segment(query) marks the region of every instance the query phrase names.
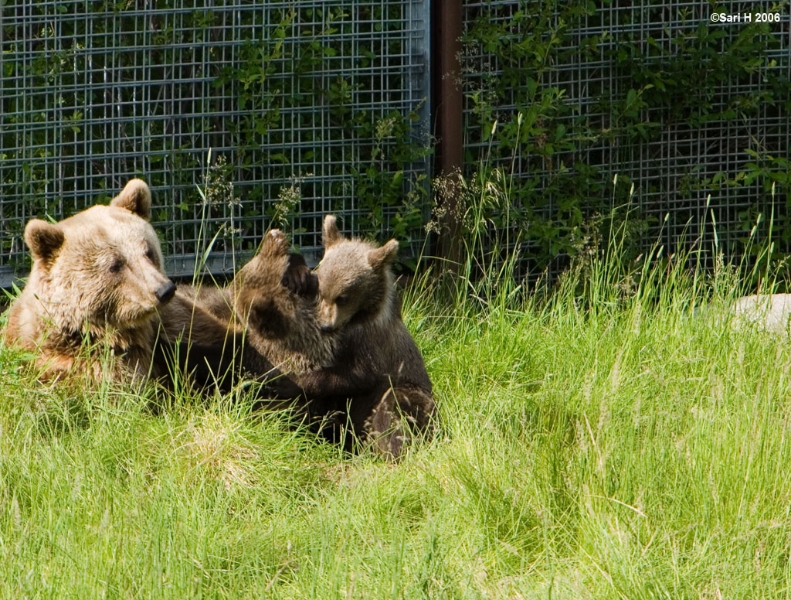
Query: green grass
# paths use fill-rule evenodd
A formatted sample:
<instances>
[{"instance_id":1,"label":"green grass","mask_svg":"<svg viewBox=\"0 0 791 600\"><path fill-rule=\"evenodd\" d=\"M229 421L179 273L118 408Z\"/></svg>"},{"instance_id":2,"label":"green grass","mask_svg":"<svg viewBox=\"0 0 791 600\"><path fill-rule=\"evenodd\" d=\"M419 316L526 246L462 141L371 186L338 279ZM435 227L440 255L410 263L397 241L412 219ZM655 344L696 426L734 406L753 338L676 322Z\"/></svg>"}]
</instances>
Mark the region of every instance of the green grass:
<instances>
[{"instance_id":1,"label":"green grass","mask_svg":"<svg viewBox=\"0 0 791 600\"><path fill-rule=\"evenodd\" d=\"M737 331L721 318L723 300L735 293L732 281L701 282L681 271L646 270L637 289L625 294L610 270L595 262L583 282L571 277L547 302L513 289L499 289L485 305L462 292L452 304L437 302L426 288L407 294L405 316L427 360L442 417L439 436L394 465L367 455L350 456L289 425L284 414L255 412L247 398L172 398L158 411L150 410L153 394L137 395L114 385L88 392L66 385L47 387L34 381L16 352L0 345L0 597L7 598L765 598L791 597L791 342L756 331ZM692 306L706 302L712 307L693 317Z\"/></svg>"}]
</instances>

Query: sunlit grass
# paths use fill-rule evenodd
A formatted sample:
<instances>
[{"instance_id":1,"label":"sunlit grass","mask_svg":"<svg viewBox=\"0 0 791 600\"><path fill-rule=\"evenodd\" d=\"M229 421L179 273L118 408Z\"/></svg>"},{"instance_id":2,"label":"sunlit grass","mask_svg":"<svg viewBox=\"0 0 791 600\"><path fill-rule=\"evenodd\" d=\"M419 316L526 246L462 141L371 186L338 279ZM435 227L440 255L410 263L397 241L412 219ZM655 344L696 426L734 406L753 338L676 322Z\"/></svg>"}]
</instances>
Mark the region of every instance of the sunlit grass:
<instances>
[{"instance_id":1,"label":"sunlit grass","mask_svg":"<svg viewBox=\"0 0 791 600\"><path fill-rule=\"evenodd\" d=\"M789 340L750 328L733 328L726 306L756 277L745 265L718 265L713 274L692 268L694 253L657 248L636 260L624 260L624 229L614 229L605 249L593 248L552 288L526 286L512 277L516 257L501 251L515 241L504 237L487 248L482 230L473 227L465 248L470 257L451 281L425 271L404 294L404 317L426 360L440 412L438 434L395 465L368 454L348 455L295 424L287 412L263 412L245 390L202 398L183 390L168 394L150 386L140 392L118 385L40 384L24 365L24 356L0 343L0 597L279 598L751 598L791 596L791 476L788 434L791 421ZM507 204L509 179L499 174L467 201L473 224L486 220L482 206Z\"/></svg>"},{"instance_id":2,"label":"sunlit grass","mask_svg":"<svg viewBox=\"0 0 791 600\"><path fill-rule=\"evenodd\" d=\"M113 385L89 392L67 385L49 387L36 382L13 349L0 348L0 589L3 597L94 597L453 598L776 597L789 595L791 477L789 437L791 365L789 341L757 331L733 329L724 311L729 298L739 292L736 278L725 268L714 279L678 266L640 267L635 286L621 286L624 269L594 259L547 295L501 285L445 301L427 280L406 292L405 318L423 352L435 386L441 421L438 436L394 465L369 455L350 456L290 423L287 414L258 412L244 395L205 400L181 394L163 400L152 388L140 394Z\"/></svg>"}]
</instances>

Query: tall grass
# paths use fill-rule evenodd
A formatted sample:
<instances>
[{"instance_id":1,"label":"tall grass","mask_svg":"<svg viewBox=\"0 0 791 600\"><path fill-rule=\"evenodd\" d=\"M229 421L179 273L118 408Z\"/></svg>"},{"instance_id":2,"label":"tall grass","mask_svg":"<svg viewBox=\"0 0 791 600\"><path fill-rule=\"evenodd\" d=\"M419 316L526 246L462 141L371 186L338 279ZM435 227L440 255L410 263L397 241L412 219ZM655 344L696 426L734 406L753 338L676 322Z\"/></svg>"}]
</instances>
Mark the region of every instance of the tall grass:
<instances>
[{"instance_id":1,"label":"tall grass","mask_svg":"<svg viewBox=\"0 0 791 600\"><path fill-rule=\"evenodd\" d=\"M732 327L726 305L749 272L721 265L712 275L689 267L689 256L658 249L639 262L621 260L617 228L605 249L576 265L551 293L534 293L507 279L513 267L495 262L485 277L463 279L462 291L448 302L427 277L404 295L404 316L426 359L440 409L439 435L394 465L367 454L349 455L291 424L286 413L257 411L243 391L206 400L180 392L158 411L155 389L139 393L111 384L88 391L66 384L43 386L22 366L24 355L0 346L0 598L190 597L353 598L771 598L791 596L791 446L789 442L791 365L789 341L757 330Z\"/></svg>"}]
</instances>

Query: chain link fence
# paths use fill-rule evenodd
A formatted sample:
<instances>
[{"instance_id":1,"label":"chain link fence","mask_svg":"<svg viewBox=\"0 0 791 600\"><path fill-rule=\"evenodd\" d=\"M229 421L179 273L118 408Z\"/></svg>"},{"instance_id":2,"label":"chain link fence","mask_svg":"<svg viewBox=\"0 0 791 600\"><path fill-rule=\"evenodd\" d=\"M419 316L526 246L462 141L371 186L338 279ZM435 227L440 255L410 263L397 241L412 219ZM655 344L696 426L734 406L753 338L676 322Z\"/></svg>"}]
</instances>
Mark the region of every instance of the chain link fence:
<instances>
[{"instance_id":1,"label":"chain link fence","mask_svg":"<svg viewBox=\"0 0 791 600\"><path fill-rule=\"evenodd\" d=\"M7 287L29 264L22 239L25 222L34 216L60 219L93 204L107 201L133 176L145 177L155 193L154 224L161 237L170 275L190 276L200 263L213 273L228 274L254 251L267 227L283 227L312 262L320 255L320 220L326 212L340 213L346 233L399 237L416 257L424 242L429 199L430 81L447 75L429 71L430 1L363 1L269 2L154 0L94 3L7 0L0 23L0 284ZM719 251L738 259L771 236L779 253L791 251L791 218L787 206L791 81L789 6L723 1L715 9L725 15L775 14L780 22L712 22L713 6L696 2L540 2L532 1L463 2L464 34L460 83L464 92L465 173L470 179L488 169L472 187L480 199L488 184L507 185L512 202L507 223L493 205L489 233L512 231L510 251L519 249L524 273L557 275L591 238L591 232L628 219L627 242L635 256L657 241L667 249L696 248L707 265Z\"/></svg>"}]
</instances>

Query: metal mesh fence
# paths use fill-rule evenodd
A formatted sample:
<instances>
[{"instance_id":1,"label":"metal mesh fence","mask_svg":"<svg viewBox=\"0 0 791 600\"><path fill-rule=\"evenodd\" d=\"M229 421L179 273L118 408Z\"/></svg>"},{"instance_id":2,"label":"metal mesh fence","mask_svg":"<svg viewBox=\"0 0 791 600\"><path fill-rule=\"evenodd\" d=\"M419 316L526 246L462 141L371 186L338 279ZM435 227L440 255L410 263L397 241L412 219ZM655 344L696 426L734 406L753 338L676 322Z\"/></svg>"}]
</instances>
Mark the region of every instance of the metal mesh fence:
<instances>
[{"instance_id":1,"label":"metal mesh fence","mask_svg":"<svg viewBox=\"0 0 791 600\"><path fill-rule=\"evenodd\" d=\"M346 232L393 232L402 239L422 239L422 217L425 212L428 134L428 1L352 1L270 2L159 0L114 3L4 1L0 26L0 231L0 283L5 286L28 266L22 235L25 223L34 216L59 219L98 202L107 202L131 177L142 176L154 191L154 224L161 237L169 275L192 275L198 257L209 256L206 267L214 273L230 273L242 256L253 252L269 225L285 228L305 254L314 258L320 247L321 217L328 212L338 213Z\"/></svg>"},{"instance_id":2,"label":"metal mesh fence","mask_svg":"<svg viewBox=\"0 0 791 600\"><path fill-rule=\"evenodd\" d=\"M320 221L326 211L340 214L346 232L397 236L417 249L424 239L422 225L426 217L429 132L429 1L210 2L206 0L141 0L135 3L4 2L0 24L0 284L5 286L28 265L21 233L31 216L61 218L113 196L131 176L145 177L155 193L154 223L162 239L169 274L192 275L198 257L208 256L207 269L227 274L254 250L268 226L282 226L311 260L320 252ZM637 252L658 241L670 250L697 242L707 263L718 248L731 258L743 253L760 214L757 243L772 215L776 250L791 251L791 216L787 208L791 63L787 7L780 7L781 23L712 23L710 5L696 2L572 2L464 2L465 171L497 167L507 176L513 201L510 225L494 219L495 228L520 230L524 272L557 274L584 240L587 224L626 202L632 185L630 242ZM757 11L755 2L723 2L716 9L731 15Z\"/></svg>"},{"instance_id":3,"label":"metal mesh fence","mask_svg":"<svg viewBox=\"0 0 791 600\"><path fill-rule=\"evenodd\" d=\"M538 15L547 2L465 2L465 93L466 171L469 176L484 163L504 169L513 180L519 226L528 232L521 245L525 271L557 273L583 240L586 220L628 203L629 189L635 185L630 210L632 243L637 253L658 242L669 253L682 248L700 250L696 255L709 265L719 251L732 260L764 242L772 216L775 250L791 251L787 193L791 106L788 95L791 66L788 7L750 2L709 3L647 0L639 2L556 3L556 8ZM759 23L743 15L760 11L772 13L781 22ZM740 22L714 23L710 17L715 12L742 17ZM514 141L517 114L523 115L518 143ZM499 126L493 142L489 134L495 119ZM748 240L761 214L763 218L749 244Z\"/></svg>"}]
</instances>

